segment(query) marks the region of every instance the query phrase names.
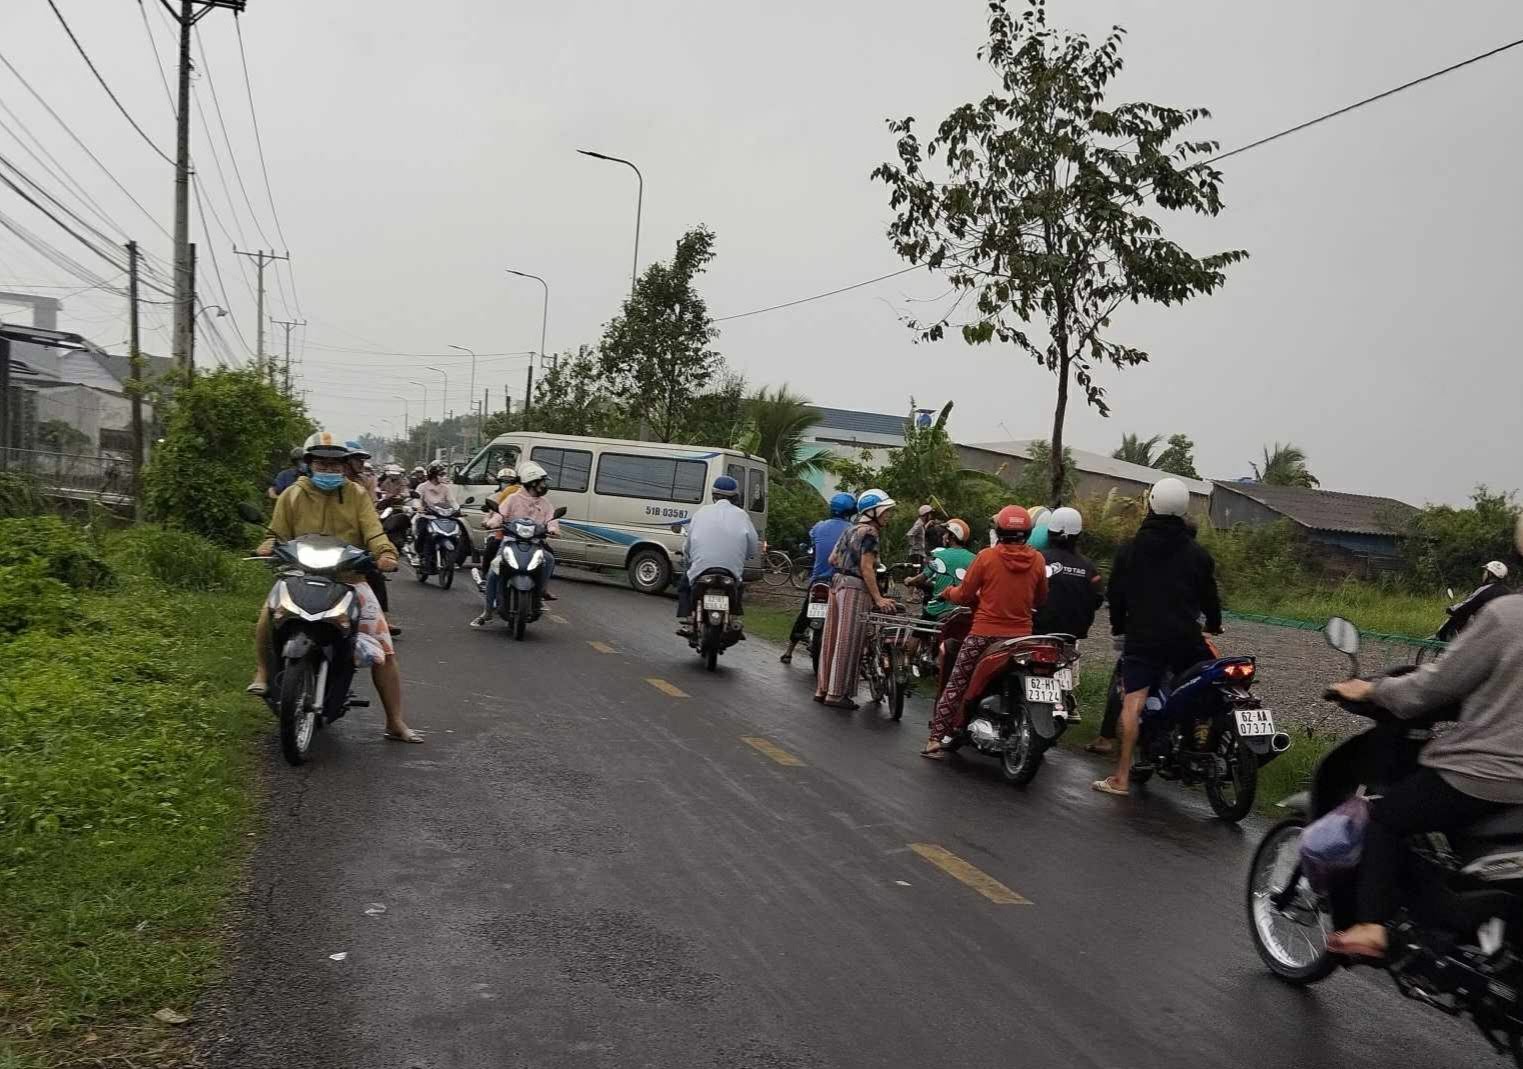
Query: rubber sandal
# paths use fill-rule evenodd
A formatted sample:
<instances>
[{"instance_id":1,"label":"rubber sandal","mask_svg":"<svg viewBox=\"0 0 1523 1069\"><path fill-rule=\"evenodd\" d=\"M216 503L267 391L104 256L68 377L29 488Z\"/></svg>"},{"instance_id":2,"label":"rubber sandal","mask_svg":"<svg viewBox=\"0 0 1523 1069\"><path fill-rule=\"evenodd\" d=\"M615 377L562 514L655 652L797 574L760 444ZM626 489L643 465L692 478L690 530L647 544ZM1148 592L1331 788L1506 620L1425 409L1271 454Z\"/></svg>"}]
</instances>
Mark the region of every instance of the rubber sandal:
<instances>
[{"instance_id":1,"label":"rubber sandal","mask_svg":"<svg viewBox=\"0 0 1523 1069\"><path fill-rule=\"evenodd\" d=\"M405 734L400 734L388 731L383 733L383 738L389 741L416 744L422 744L424 741L423 737L416 732L410 730Z\"/></svg>"},{"instance_id":2,"label":"rubber sandal","mask_svg":"<svg viewBox=\"0 0 1523 1069\"><path fill-rule=\"evenodd\" d=\"M1129 788L1121 788L1115 785L1111 776L1092 782L1092 789L1098 792L1126 798L1129 794Z\"/></svg>"},{"instance_id":3,"label":"rubber sandal","mask_svg":"<svg viewBox=\"0 0 1523 1069\"><path fill-rule=\"evenodd\" d=\"M1104 756L1112 756L1114 753L1114 747L1100 747L1098 738L1085 745L1084 749L1087 753Z\"/></svg>"},{"instance_id":4,"label":"rubber sandal","mask_svg":"<svg viewBox=\"0 0 1523 1069\"><path fill-rule=\"evenodd\" d=\"M934 749L929 745L920 751L920 756L927 759L940 761L945 759L946 752L946 748L937 742Z\"/></svg>"},{"instance_id":5,"label":"rubber sandal","mask_svg":"<svg viewBox=\"0 0 1523 1069\"><path fill-rule=\"evenodd\" d=\"M859 704L852 700L843 698L836 701L831 701L827 700L822 703L828 707L840 709L848 711L855 711L860 708Z\"/></svg>"},{"instance_id":6,"label":"rubber sandal","mask_svg":"<svg viewBox=\"0 0 1523 1069\"><path fill-rule=\"evenodd\" d=\"M792 653L785 653L778 658L781 664L792 664Z\"/></svg>"},{"instance_id":7,"label":"rubber sandal","mask_svg":"<svg viewBox=\"0 0 1523 1069\"><path fill-rule=\"evenodd\" d=\"M823 695L816 694L812 696L812 700L817 703L821 704L825 704L825 699Z\"/></svg>"},{"instance_id":8,"label":"rubber sandal","mask_svg":"<svg viewBox=\"0 0 1523 1069\"><path fill-rule=\"evenodd\" d=\"M258 697L263 697L267 695L268 691L268 685L263 683L251 682L245 689L245 693Z\"/></svg>"}]
</instances>

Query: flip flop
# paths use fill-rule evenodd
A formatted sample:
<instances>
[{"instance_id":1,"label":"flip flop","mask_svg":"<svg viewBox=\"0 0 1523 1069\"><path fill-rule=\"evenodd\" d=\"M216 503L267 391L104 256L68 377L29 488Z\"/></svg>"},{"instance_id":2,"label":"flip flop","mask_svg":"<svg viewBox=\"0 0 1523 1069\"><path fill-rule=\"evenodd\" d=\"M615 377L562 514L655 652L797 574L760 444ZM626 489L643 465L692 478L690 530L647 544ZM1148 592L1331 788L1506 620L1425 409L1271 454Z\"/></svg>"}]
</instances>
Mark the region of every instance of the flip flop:
<instances>
[{"instance_id":1,"label":"flip flop","mask_svg":"<svg viewBox=\"0 0 1523 1069\"><path fill-rule=\"evenodd\" d=\"M1121 797L1129 796L1129 788L1122 788L1115 785L1111 776L1092 782L1092 789L1099 792Z\"/></svg>"},{"instance_id":2,"label":"flip flop","mask_svg":"<svg viewBox=\"0 0 1523 1069\"><path fill-rule=\"evenodd\" d=\"M267 695L268 691L268 685L263 683L251 682L245 689L245 693L258 697L263 697Z\"/></svg>"},{"instance_id":3,"label":"flip flop","mask_svg":"<svg viewBox=\"0 0 1523 1069\"><path fill-rule=\"evenodd\" d=\"M849 699L844 698L834 701L827 700L823 702L827 707L840 709L848 711L855 711L860 708L859 704Z\"/></svg>"},{"instance_id":4,"label":"flip flop","mask_svg":"<svg viewBox=\"0 0 1523 1069\"><path fill-rule=\"evenodd\" d=\"M813 695L812 700L817 703L824 704L825 700L824 696L816 694L817 695Z\"/></svg>"},{"instance_id":5,"label":"flip flop","mask_svg":"<svg viewBox=\"0 0 1523 1069\"><path fill-rule=\"evenodd\" d=\"M389 741L416 744L422 744L424 741L423 737L416 732L409 730L405 735L387 731L383 733L383 738Z\"/></svg>"},{"instance_id":6,"label":"flip flop","mask_svg":"<svg viewBox=\"0 0 1523 1069\"><path fill-rule=\"evenodd\" d=\"M785 653L778 658L781 664L791 664L792 660L792 653Z\"/></svg>"},{"instance_id":7,"label":"flip flop","mask_svg":"<svg viewBox=\"0 0 1523 1069\"><path fill-rule=\"evenodd\" d=\"M927 759L939 761L945 759L946 749L938 744L935 749L925 748L920 751L920 756Z\"/></svg>"},{"instance_id":8,"label":"flip flop","mask_svg":"<svg viewBox=\"0 0 1523 1069\"><path fill-rule=\"evenodd\" d=\"M1085 752L1097 755L1110 756L1114 754L1114 747L1101 747L1098 740L1093 740L1084 747Z\"/></svg>"},{"instance_id":9,"label":"flip flop","mask_svg":"<svg viewBox=\"0 0 1523 1069\"><path fill-rule=\"evenodd\" d=\"M1338 937L1338 933L1331 933L1327 939L1326 945L1329 952L1340 956L1364 961L1377 962L1384 962L1388 955L1388 950L1383 950L1367 944L1347 941Z\"/></svg>"}]
</instances>

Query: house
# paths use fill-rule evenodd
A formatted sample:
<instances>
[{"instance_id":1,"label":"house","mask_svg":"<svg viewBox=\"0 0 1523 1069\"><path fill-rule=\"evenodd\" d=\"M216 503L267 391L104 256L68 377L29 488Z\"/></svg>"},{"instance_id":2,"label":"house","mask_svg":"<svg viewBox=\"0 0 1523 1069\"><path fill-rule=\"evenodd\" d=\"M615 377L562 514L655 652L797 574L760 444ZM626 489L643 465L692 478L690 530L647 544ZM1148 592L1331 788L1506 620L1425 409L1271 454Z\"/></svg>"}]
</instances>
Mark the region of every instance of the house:
<instances>
[{"instance_id":1,"label":"house","mask_svg":"<svg viewBox=\"0 0 1523 1069\"><path fill-rule=\"evenodd\" d=\"M1078 498L1102 497L1113 491L1124 496L1138 496L1145 493L1156 481L1169 474L1157 469L1116 459L1104 454L1068 447L1067 451L1073 458L1072 475ZM1031 462L1030 452L1038 440L1026 439L955 446L965 467L995 475L1008 484L1014 484ZM1212 488L1210 481L1177 477L1190 492L1191 512L1204 518L1209 513Z\"/></svg>"},{"instance_id":2,"label":"house","mask_svg":"<svg viewBox=\"0 0 1523 1069\"><path fill-rule=\"evenodd\" d=\"M812 460L825 456L831 456L859 459L865 451L874 465L886 463L888 451L903 446L911 416L886 414L818 406L813 406L820 415L818 420L805 432L799 454L801 460ZM835 478L829 473L816 468L807 478L825 497L836 491Z\"/></svg>"},{"instance_id":3,"label":"house","mask_svg":"<svg viewBox=\"0 0 1523 1069\"><path fill-rule=\"evenodd\" d=\"M1401 539L1419 509L1397 499L1298 487L1273 486L1249 481L1219 481L1214 482L1210 513L1212 526L1219 529L1245 524L1255 526L1286 520L1324 551L1323 555L1330 561L1382 569L1399 562Z\"/></svg>"}]
</instances>

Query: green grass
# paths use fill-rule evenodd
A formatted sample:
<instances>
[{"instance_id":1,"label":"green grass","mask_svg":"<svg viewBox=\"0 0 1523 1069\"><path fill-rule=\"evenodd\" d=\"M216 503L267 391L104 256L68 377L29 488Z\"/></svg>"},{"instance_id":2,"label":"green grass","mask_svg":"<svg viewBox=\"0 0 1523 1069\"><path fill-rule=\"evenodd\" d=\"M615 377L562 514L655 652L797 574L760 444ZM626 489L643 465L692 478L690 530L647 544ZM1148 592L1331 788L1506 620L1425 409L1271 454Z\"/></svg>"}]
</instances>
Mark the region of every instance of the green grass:
<instances>
[{"instance_id":1,"label":"green grass","mask_svg":"<svg viewBox=\"0 0 1523 1069\"><path fill-rule=\"evenodd\" d=\"M173 1053L180 1036L150 1018L162 1006L185 1013L218 971L218 918L235 882L256 800L249 789L254 738L264 733L267 714L241 693L249 668L252 617L265 577L239 568L230 592L171 591L145 576L126 574L117 590L84 594L78 623L68 635L27 631L0 645L0 1045L0 1067L25 1069L82 1064L160 1064Z\"/></svg>"},{"instance_id":2,"label":"green grass","mask_svg":"<svg viewBox=\"0 0 1523 1069\"><path fill-rule=\"evenodd\" d=\"M793 623L799 611L797 605L785 608L759 602L759 600L748 600L745 606L745 626L748 634L782 644L787 644Z\"/></svg>"},{"instance_id":3,"label":"green grass","mask_svg":"<svg viewBox=\"0 0 1523 1069\"><path fill-rule=\"evenodd\" d=\"M1445 620L1445 606L1450 603L1443 594L1423 595L1388 590L1372 584L1349 581L1328 589L1294 589L1280 594L1261 591L1235 592L1225 600L1229 609L1239 612L1286 617L1320 625L1333 616L1344 616L1363 630L1422 639L1431 636Z\"/></svg>"}]
</instances>

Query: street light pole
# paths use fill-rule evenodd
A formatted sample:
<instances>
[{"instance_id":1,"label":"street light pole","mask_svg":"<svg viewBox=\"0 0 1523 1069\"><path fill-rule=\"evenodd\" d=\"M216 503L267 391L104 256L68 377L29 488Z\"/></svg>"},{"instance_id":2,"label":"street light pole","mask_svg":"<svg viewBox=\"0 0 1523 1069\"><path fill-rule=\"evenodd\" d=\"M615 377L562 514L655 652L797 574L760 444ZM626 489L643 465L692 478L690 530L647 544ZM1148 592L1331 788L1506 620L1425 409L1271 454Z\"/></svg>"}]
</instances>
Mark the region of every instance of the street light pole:
<instances>
[{"instance_id":1,"label":"street light pole","mask_svg":"<svg viewBox=\"0 0 1523 1069\"><path fill-rule=\"evenodd\" d=\"M401 395L392 395L393 399L402 400L404 407L404 438L410 441L410 428L409 403L407 398Z\"/></svg>"},{"instance_id":2,"label":"street light pole","mask_svg":"<svg viewBox=\"0 0 1523 1069\"><path fill-rule=\"evenodd\" d=\"M424 395L423 420L427 422L428 402L428 384L414 380L407 380L412 384L422 388ZM425 432L425 461L432 462L432 433L431 429Z\"/></svg>"},{"instance_id":3,"label":"street light pole","mask_svg":"<svg viewBox=\"0 0 1523 1069\"><path fill-rule=\"evenodd\" d=\"M474 351L466 347L451 344L447 347L468 353L471 358L470 388L468 398L474 398L476 375L476 355ZM477 425L477 443L478 449L481 443L483 414L478 416Z\"/></svg>"},{"instance_id":4,"label":"street light pole","mask_svg":"<svg viewBox=\"0 0 1523 1069\"><path fill-rule=\"evenodd\" d=\"M444 428L444 424L447 419L446 409L448 396L448 380L447 373L436 367L428 366L424 369L440 374L443 379L443 391L441 397L441 439L443 438ZM450 448L446 445L446 449Z\"/></svg>"},{"instance_id":5,"label":"street light pole","mask_svg":"<svg viewBox=\"0 0 1523 1069\"><path fill-rule=\"evenodd\" d=\"M630 167L636 173L638 182L637 193L637 206L634 251L631 278L631 295L633 295L637 275L638 263L638 252L641 218L643 206L643 176L637 166L629 160L589 150L577 150L579 154L606 161L620 163Z\"/></svg>"},{"instance_id":6,"label":"street light pole","mask_svg":"<svg viewBox=\"0 0 1523 1069\"><path fill-rule=\"evenodd\" d=\"M542 366L547 359L545 350L548 312L549 289L547 282L539 276L513 269L504 269L510 274L534 280L540 283L544 290L542 312L541 346L539 354Z\"/></svg>"}]
</instances>

